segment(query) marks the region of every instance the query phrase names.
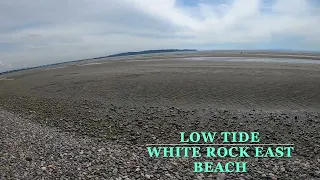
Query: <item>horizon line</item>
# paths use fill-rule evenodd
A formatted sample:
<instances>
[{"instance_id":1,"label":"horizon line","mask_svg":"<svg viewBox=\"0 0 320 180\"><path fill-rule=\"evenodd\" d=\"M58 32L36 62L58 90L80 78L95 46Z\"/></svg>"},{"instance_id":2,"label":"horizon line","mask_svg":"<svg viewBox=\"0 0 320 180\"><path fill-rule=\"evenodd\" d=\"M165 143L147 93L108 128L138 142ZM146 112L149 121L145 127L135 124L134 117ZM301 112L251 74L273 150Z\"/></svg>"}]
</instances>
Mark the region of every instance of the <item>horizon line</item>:
<instances>
[{"instance_id":1,"label":"horizon line","mask_svg":"<svg viewBox=\"0 0 320 180\"><path fill-rule=\"evenodd\" d=\"M44 64L36 66L32 66L20 68L15 68L3 71L0 70L0 75L1 75L13 72L14 71L20 71L38 68L41 68L47 66L51 66L64 64L77 62L91 60L106 58L112 58L113 54L114 55L125 53L136 53L146 51L166 50L177 50L181 52L181 50L190 50L198 52L205 51L274 51L291 52L295 52L316 53L320 53L320 50L308 50L284 49L267 49L269 48L263 49L264 48L258 49L201 49L203 48L195 49L190 48L190 49L185 48L183 49L153 49L137 51L127 51L119 53L116 53L104 56L87 58L74 60L58 62L56 63L52 63ZM162 53L173 53L171 52L159 52ZM125 56L133 56L131 55L122 55ZM155 53L149 53L152 54L157 54Z\"/></svg>"}]
</instances>

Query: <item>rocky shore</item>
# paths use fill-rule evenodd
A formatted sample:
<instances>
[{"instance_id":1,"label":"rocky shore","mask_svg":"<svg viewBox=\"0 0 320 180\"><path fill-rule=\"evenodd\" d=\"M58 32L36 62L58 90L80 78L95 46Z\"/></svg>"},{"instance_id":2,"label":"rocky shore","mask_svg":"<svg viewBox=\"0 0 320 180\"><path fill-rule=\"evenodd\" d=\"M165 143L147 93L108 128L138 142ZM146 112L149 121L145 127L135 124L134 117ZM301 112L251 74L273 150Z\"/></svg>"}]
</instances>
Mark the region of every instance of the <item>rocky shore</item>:
<instances>
[{"instance_id":1,"label":"rocky shore","mask_svg":"<svg viewBox=\"0 0 320 180\"><path fill-rule=\"evenodd\" d=\"M0 156L0 179L111 179L115 180L144 179L215 179L219 180L230 179L244 180L249 179L320 179L320 70L319 66L303 65L217 62L199 61L199 62L165 60L150 62L139 61L133 62L120 61L80 66L71 66L63 68L47 70L42 69L10 74L6 77L12 81L0 81L0 137L1 141ZM179 132L190 132L192 131L252 131L261 132L261 143L293 143L295 148L292 158L251 158L243 160L248 162L248 173L193 173L193 161L226 161L230 159L154 158L150 158L145 144L179 143L180 137Z\"/></svg>"}]
</instances>

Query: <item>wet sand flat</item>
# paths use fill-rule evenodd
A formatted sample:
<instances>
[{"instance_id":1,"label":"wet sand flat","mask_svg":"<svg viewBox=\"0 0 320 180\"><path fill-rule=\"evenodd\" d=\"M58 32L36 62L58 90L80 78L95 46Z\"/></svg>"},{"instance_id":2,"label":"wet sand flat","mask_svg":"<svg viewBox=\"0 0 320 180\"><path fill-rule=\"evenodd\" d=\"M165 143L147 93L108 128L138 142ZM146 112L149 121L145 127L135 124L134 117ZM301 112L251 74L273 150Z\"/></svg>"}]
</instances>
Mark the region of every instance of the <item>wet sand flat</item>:
<instances>
[{"instance_id":1,"label":"wet sand flat","mask_svg":"<svg viewBox=\"0 0 320 180\"><path fill-rule=\"evenodd\" d=\"M11 76L7 79L14 79L14 81L5 81L1 87L1 97L17 94L21 96L37 98L56 98L64 100L84 100L95 101L108 104L121 104L142 106L146 105L196 107L206 107L236 109L285 110L293 110L320 109L320 65L312 64L271 63L255 62L232 62L214 61L191 61L175 59L142 61L115 61L98 64L89 64L85 66L69 66L59 69L30 71ZM17 90L12 93L12 89Z\"/></svg>"}]
</instances>

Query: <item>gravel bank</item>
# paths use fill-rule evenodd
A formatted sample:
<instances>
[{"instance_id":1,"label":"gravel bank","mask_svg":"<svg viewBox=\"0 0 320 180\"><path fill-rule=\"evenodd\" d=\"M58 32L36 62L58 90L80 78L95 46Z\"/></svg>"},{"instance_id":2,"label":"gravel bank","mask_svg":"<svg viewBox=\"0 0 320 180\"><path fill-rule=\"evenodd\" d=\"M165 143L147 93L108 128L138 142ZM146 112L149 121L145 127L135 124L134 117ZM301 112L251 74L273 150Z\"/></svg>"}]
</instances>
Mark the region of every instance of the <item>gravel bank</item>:
<instances>
[{"instance_id":1,"label":"gravel bank","mask_svg":"<svg viewBox=\"0 0 320 180\"><path fill-rule=\"evenodd\" d=\"M293 134L281 133L281 128L262 125L263 121L260 117L252 121L258 121L255 125L261 125L255 127L268 134L261 139L265 142L277 141L284 143L289 142L295 142L297 150L293 153L293 158L287 159L245 159L248 163L248 173L213 174L207 173L196 174L192 172L194 159L155 159L149 158L143 143L136 143L149 139L142 132L147 123L151 128L157 128L145 121L130 122L140 124L141 130L136 124L133 132L125 129L132 139L111 141L85 136L80 136L75 133L68 133L55 128L45 126L16 116L1 109L0 113L1 161L1 179L120 179L240 179L316 179L320 178L319 133L315 130L319 128L319 114L306 114L307 117L315 121L310 121L310 126L303 127L302 122L298 120L294 122L295 116L273 114L267 118L273 117L272 122L282 127L291 128L288 122L295 123L300 130L300 134ZM222 130L231 127L243 130L245 120L234 118L240 115L245 117L245 113L233 113L222 111L212 112L214 119L224 119L224 125L217 126L221 123L213 122L205 125L198 122L191 123L186 129L192 129L201 130L208 129ZM174 143L172 139L178 139L177 135L162 128L158 133L160 138L153 136L154 140L149 140L148 143ZM252 119L262 113L250 113L246 114ZM208 159L197 159L197 161L208 161ZM217 159L212 160L224 161Z\"/></svg>"}]
</instances>

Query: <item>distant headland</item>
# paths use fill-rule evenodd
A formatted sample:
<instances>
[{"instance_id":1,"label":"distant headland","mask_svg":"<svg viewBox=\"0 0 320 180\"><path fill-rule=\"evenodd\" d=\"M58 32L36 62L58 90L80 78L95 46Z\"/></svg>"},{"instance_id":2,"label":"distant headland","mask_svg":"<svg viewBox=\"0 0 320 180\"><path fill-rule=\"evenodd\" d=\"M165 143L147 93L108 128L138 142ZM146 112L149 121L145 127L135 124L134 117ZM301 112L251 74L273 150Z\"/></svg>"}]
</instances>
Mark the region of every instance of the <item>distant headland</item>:
<instances>
[{"instance_id":1,"label":"distant headland","mask_svg":"<svg viewBox=\"0 0 320 180\"><path fill-rule=\"evenodd\" d=\"M120 53L107 56L103 57L98 57L93 59L96 59L108 57L117 57L121 56L138 55L149 54L160 53L164 53L179 52L196 51L198 50L195 49L161 49L157 50L146 50L142 51L128 52Z\"/></svg>"}]
</instances>

